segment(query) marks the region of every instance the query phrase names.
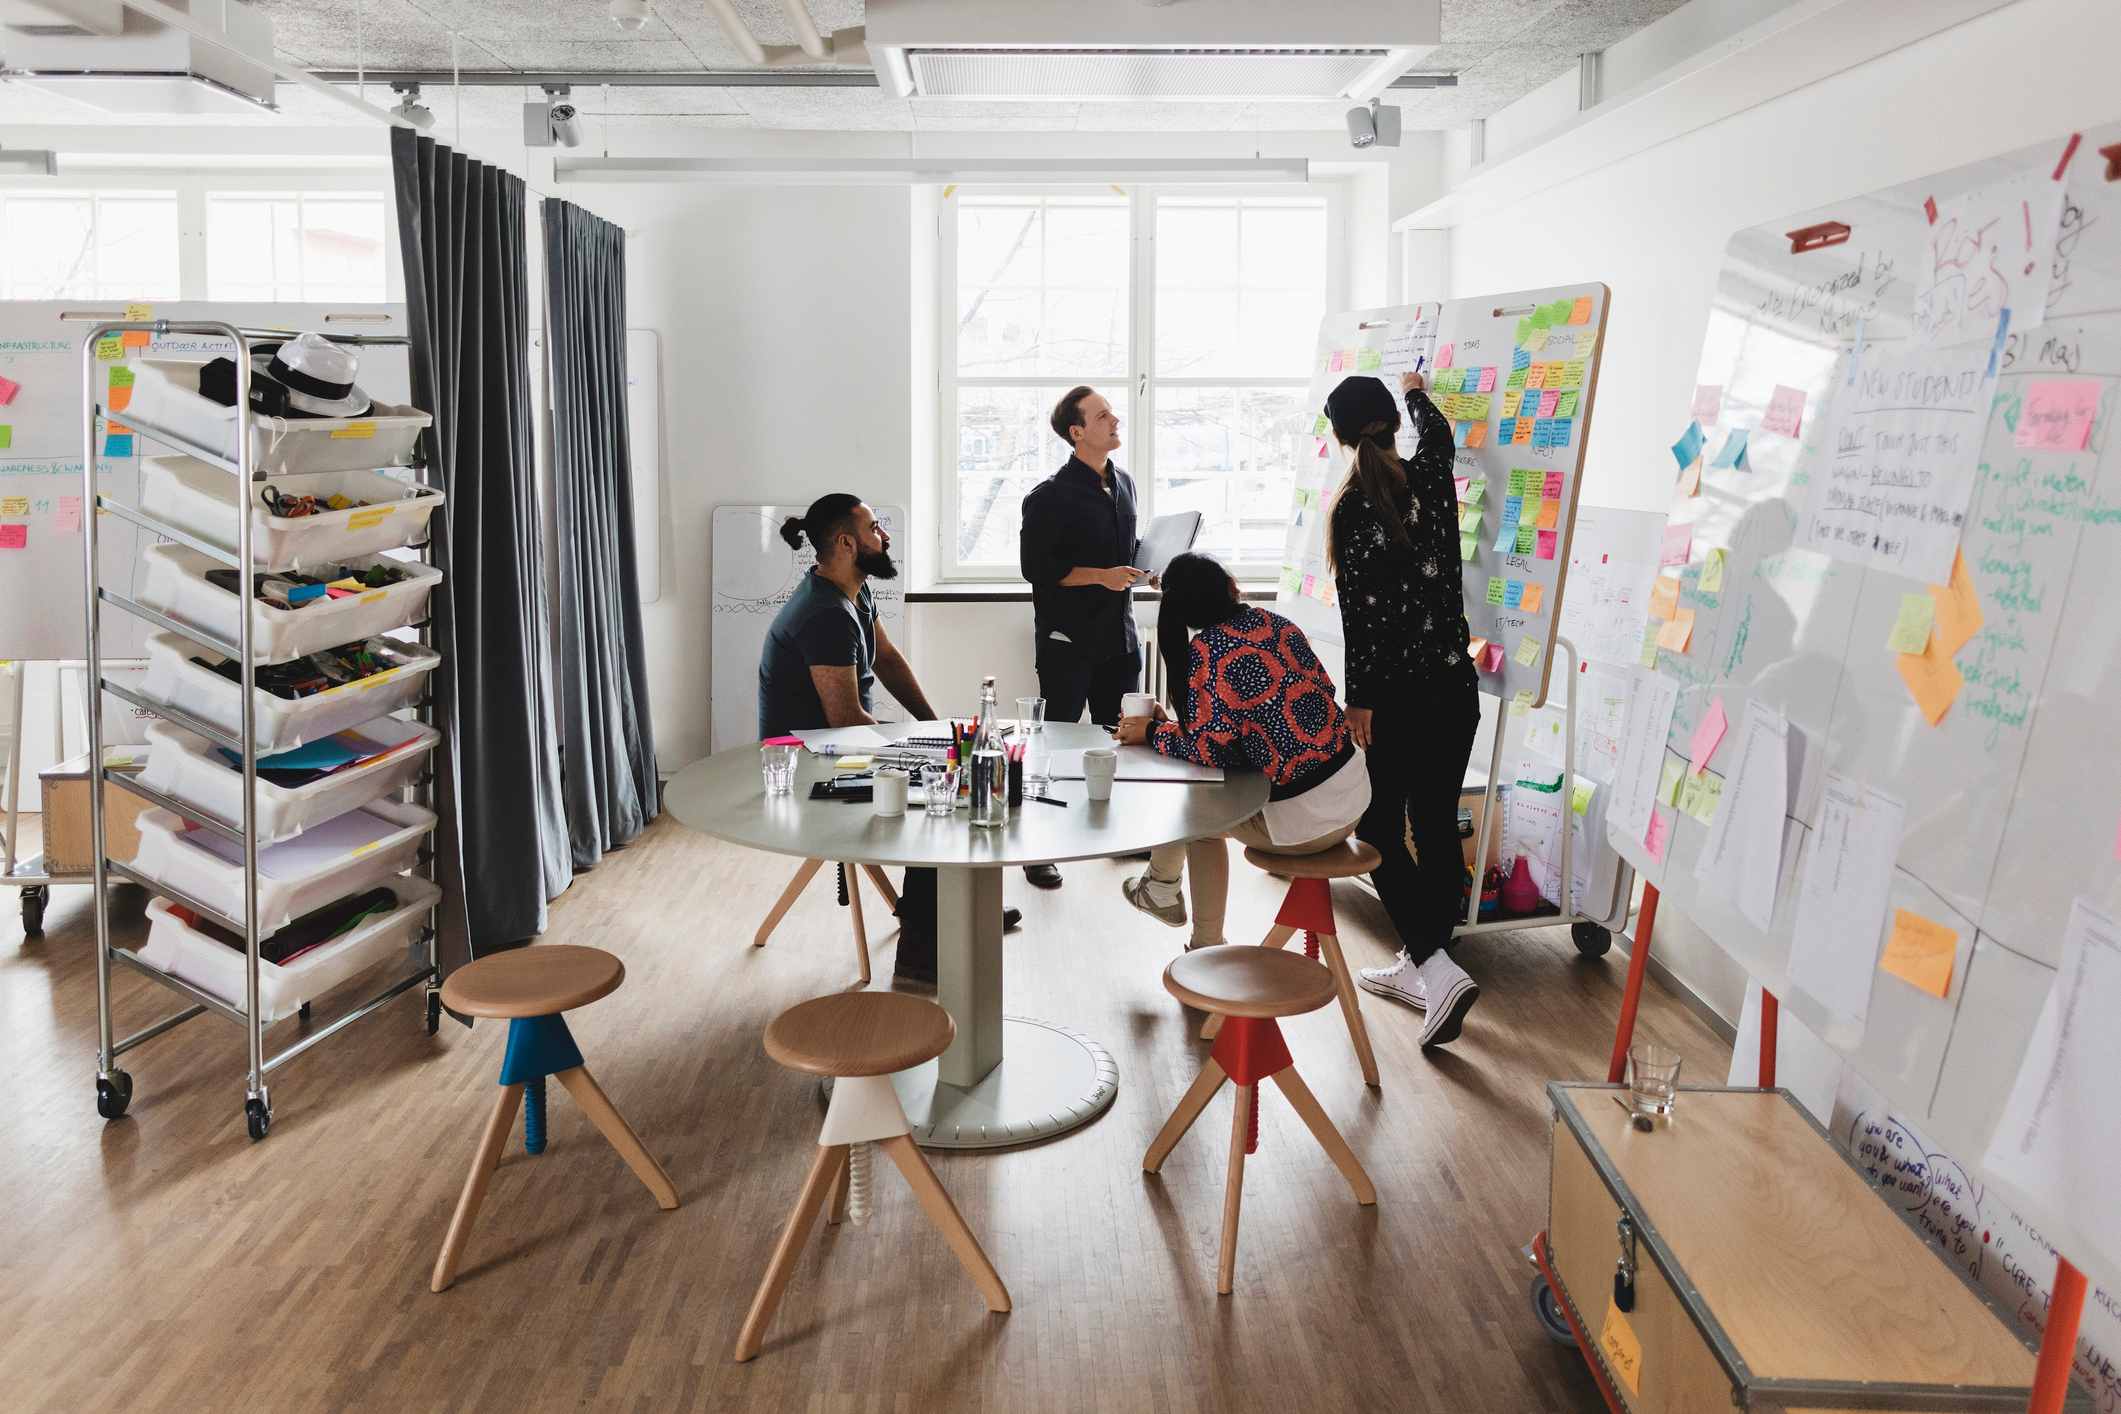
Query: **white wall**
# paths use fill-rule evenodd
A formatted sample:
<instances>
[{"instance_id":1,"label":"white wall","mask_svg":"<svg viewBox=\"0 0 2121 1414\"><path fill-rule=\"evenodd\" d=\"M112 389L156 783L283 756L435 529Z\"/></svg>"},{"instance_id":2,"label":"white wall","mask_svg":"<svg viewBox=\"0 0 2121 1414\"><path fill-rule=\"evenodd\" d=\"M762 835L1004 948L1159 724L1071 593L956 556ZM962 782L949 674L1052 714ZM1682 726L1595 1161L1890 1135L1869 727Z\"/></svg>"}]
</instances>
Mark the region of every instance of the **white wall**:
<instances>
[{"instance_id":1,"label":"white wall","mask_svg":"<svg viewBox=\"0 0 2121 1414\"><path fill-rule=\"evenodd\" d=\"M1584 497L1596 504L1661 511L1670 501L1671 465L1666 449L1685 423L1708 308L1726 240L1739 229L2121 116L2107 56L2121 46L2121 7L2104 0L2024 0L1611 165L1591 165L1562 186L1525 192L1515 204L1476 215L1451 231L1452 287L1459 294L1603 279L1614 291L1595 434L1589 447ZM1744 975L1697 931L1669 911L1660 917L1655 950L1663 962L1734 1022L1742 1002Z\"/></svg>"}]
</instances>

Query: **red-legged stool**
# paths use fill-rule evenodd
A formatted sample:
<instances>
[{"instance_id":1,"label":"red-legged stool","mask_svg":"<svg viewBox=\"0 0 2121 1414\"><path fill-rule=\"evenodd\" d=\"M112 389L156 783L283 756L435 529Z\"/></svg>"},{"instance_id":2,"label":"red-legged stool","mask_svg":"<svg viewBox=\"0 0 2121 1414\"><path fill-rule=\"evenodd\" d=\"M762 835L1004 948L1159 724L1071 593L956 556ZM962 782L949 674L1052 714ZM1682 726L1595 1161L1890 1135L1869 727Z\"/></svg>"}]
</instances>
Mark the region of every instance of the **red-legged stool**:
<instances>
[{"instance_id":1,"label":"red-legged stool","mask_svg":"<svg viewBox=\"0 0 2121 1414\"><path fill-rule=\"evenodd\" d=\"M1276 1018L1318 1010L1332 1000L1335 986L1322 968L1277 949L1221 946L1197 950L1178 957L1164 971L1164 985L1181 1003L1206 1010L1229 1023L1221 1028L1211 1057L1150 1146L1144 1160L1145 1172L1155 1173L1227 1079L1237 1084L1227 1178L1217 1289L1226 1296L1232 1289L1245 1157L1257 1148L1257 1086L1271 1078L1346 1178L1359 1205L1374 1205L1377 1192L1359 1161L1294 1068Z\"/></svg>"},{"instance_id":2,"label":"red-legged stool","mask_svg":"<svg viewBox=\"0 0 2121 1414\"><path fill-rule=\"evenodd\" d=\"M1374 848L1352 837L1338 845L1313 855L1284 855L1248 847L1244 852L1246 862L1261 870L1289 877L1289 887L1274 924L1260 946L1274 950L1282 947L1299 931L1304 932L1306 956L1323 961L1329 971L1366 1085L1379 1087L1380 1076L1360 1008L1358 993L1339 944L1329 880L1367 875L1379 866L1380 856ZM1201 1031L1202 1040L1215 1040L1223 1023L1221 1015L1211 1016Z\"/></svg>"}]
</instances>

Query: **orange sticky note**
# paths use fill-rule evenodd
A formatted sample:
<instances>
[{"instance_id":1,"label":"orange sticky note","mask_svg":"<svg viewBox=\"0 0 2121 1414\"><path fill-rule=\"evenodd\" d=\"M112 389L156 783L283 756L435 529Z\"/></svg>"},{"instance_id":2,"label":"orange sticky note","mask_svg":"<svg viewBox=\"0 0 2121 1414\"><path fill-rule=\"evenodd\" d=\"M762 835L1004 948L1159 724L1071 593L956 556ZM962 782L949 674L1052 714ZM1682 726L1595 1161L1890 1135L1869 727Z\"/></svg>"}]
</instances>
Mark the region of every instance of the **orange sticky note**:
<instances>
[{"instance_id":1,"label":"orange sticky note","mask_svg":"<svg viewBox=\"0 0 2121 1414\"><path fill-rule=\"evenodd\" d=\"M1650 617L1666 621L1672 620L1677 612L1680 581L1675 576L1660 575L1654 583L1649 605Z\"/></svg>"},{"instance_id":2,"label":"orange sticky note","mask_svg":"<svg viewBox=\"0 0 2121 1414\"><path fill-rule=\"evenodd\" d=\"M1949 584L1945 586L1929 585L1928 589L1936 604L1932 644L1939 647L1946 658L1953 656L1978 633L1984 622L1978 595L1965 568L1963 554L1956 551Z\"/></svg>"},{"instance_id":3,"label":"orange sticky note","mask_svg":"<svg viewBox=\"0 0 2121 1414\"><path fill-rule=\"evenodd\" d=\"M1542 499L1535 528L1551 530L1558 528L1558 521L1560 502L1554 499Z\"/></svg>"},{"instance_id":4,"label":"orange sticky note","mask_svg":"<svg viewBox=\"0 0 2121 1414\"><path fill-rule=\"evenodd\" d=\"M1592 300L1588 295L1576 298L1567 322L1571 325L1584 325L1590 321L1592 309Z\"/></svg>"},{"instance_id":5,"label":"orange sticky note","mask_svg":"<svg viewBox=\"0 0 2121 1414\"><path fill-rule=\"evenodd\" d=\"M1527 582L1522 592L1520 606L1523 612L1534 613L1539 611L1543 602L1543 584L1536 582Z\"/></svg>"},{"instance_id":6,"label":"orange sticky note","mask_svg":"<svg viewBox=\"0 0 2121 1414\"><path fill-rule=\"evenodd\" d=\"M1941 647L1943 635L1935 630L1923 654L1897 654L1898 670L1912 697L1930 725L1936 726L1949 709L1963 685L1963 677L1948 654Z\"/></svg>"},{"instance_id":7,"label":"orange sticky note","mask_svg":"<svg viewBox=\"0 0 2121 1414\"><path fill-rule=\"evenodd\" d=\"M1468 648L1469 656L1478 664L1488 645L1488 640L1481 637L1472 637L1469 642Z\"/></svg>"},{"instance_id":8,"label":"orange sticky note","mask_svg":"<svg viewBox=\"0 0 2121 1414\"><path fill-rule=\"evenodd\" d=\"M1952 928L1906 910L1895 908L1893 927L1880 962L1881 969L1940 999L1948 996L1954 965L1957 934Z\"/></svg>"},{"instance_id":9,"label":"orange sticky note","mask_svg":"<svg viewBox=\"0 0 2121 1414\"><path fill-rule=\"evenodd\" d=\"M152 338L150 331L124 331L120 337L121 346L127 349L144 349L150 346Z\"/></svg>"},{"instance_id":10,"label":"orange sticky note","mask_svg":"<svg viewBox=\"0 0 2121 1414\"><path fill-rule=\"evenodd\" d=\"M1488 434L1488 424L1484 422L1473 423L1469 429L1466 441L1466 445L1471 448L1479 448L1486 445Z\"/></svg>"},{"instance_id":11,"label":"orange sticky note","mask_svg":"<svg viewBox=\"0 0 2121 1414\"><path fill-rule=\"evenodd\" d=\"M1656 643L1659 648L1676 653L1686 653L1695 619L1695 610L1690 608L1677 610L1658 632Z\"/></svg>"},{"instance_id":12,"label":"orange sticky note","mask_svg":"<svg viewBox=\"0 0 2121 1414\"><path fill-rule=\"evenodd\" d=\"M129 385L111 386L107 399L107 410L113 413L122 412L128 409L134 386Z\"/></svg>"}]
</instances>

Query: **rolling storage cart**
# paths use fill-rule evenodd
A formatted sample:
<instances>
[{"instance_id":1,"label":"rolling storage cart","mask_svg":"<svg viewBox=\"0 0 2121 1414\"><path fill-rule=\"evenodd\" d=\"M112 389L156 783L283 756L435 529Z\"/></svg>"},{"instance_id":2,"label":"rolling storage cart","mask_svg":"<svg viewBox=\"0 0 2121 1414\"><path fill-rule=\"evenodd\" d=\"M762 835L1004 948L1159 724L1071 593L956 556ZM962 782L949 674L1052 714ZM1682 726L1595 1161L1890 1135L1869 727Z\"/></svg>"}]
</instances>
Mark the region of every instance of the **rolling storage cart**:
<instances>
[{"instance_id":1,"label":"rolling storage cart","mask_svg":"<svg viewBox=\"0 0 2121 1414\"><path fill-rule=\"evenodd\" d=\"M425 984L429 1034L439 1023L432 748L439 739L425 616L439 575L426 553L397 585L286 611L256 600L256 583L273 570L358 571L393 550L431 546L444 498L432 486L378 474L414 459L427 414L378 404L368 418L300 420L256 416L250 408L250 343L291 335L218 323L115 322L98 323L83 342L85 458L87 626L98 1008L97 1109L108 1120L125 1114L134 1088L118 1057L205 1011L233 1020L248 1033L245 1111L250 1138L265 1138L272 1118L268 1073L406 991ZM95 469L104 413L97 396L97 343L132 331L226 339L236 366L236 405L224 409L199 396L196 365L148 363L125 424L183 455L157 464L136 507L99 493ZM375 676L300 699L281 699L258 688L258 668L417 626L421 642L379 647L387 666ZM301 787L282 788L258 777L260 757L351 727L388 754ZM105 693L157 713L168 756L151 778L105 771L99 706ZM260 948L295 910L320 907L385 887L395 904L277 965ZM96 522L107 512L173 542L146 552L153 563L138 602L101 583ZM99 629L106 606L157 626L155 670L134 686L105 676ZM308 1020L312 998L396 957L406 964L378 990L270 1055L264 1029L289 1014ZM113 1035L111 966L126 965L178 993L189 1005L125 1037ZM135 859L111 859L102 793L105 782L160 807ZM150 890L150 937L138 952L110 944L109 888L122 878ZM258 505L268 483L273 493L345 493L376 501L371 509L286 519ZM402 346L401 336L338 336L338 343ZM207 571L233 569L236 594L211 584ZM215 926L243 942L241 952L210 935ZM293 842L302 861L275 869ZM211 670L233 663L233 679Z\"/></svg>"}]
</instances>

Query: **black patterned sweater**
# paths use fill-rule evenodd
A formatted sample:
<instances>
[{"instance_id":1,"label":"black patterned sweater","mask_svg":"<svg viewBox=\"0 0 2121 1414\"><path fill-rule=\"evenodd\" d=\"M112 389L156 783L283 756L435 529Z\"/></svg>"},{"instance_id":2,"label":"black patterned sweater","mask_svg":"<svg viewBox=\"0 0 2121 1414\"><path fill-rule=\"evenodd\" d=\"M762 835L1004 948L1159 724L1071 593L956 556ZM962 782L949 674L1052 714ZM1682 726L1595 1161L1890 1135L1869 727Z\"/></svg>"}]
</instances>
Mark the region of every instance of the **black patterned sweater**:
<instances>
[{"instance_id":1,"label":"black patterned sweater","mask_svg":"<svg viewBox=\"0 0 2121 1414\"><path fill-rule=\"evenodd\" d=\"M1419 436L1416 451L1405 463L1408 482L1402 504L1389 508L1405 525L1409 544L1399 544L1359 489L1353 488L1334 505L1332 527L1339 555L1336 585L1346 649L1346 702L1352 708L1431 706L1444 694L1475 690L1478 678L1468 650L1470 632L1464 609L1452 427L1423 391L1412 390L1405 399Z\"/></svg>"}]
</instances>

